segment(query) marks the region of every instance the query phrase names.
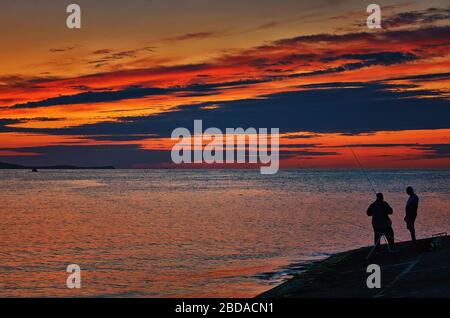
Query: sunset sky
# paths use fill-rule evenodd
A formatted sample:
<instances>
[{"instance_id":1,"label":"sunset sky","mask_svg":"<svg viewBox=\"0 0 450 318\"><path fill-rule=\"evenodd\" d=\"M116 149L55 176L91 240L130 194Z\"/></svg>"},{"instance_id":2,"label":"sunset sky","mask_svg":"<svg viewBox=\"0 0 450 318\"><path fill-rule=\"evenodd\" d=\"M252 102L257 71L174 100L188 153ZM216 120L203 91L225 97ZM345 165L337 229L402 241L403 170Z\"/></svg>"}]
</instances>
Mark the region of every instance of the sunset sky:
<instances>
[{"instance_id":1,"label":"sunset sky","mask_svg":"<svg viewBox=\"0 0 450 318\"><path fill-rule=\"evenodd\" d=\"M105 0L52 1L48 0L1 0L0 8L0 161L28 165L113 165L119 168L170 167L171 132L178 127L193 129L194 119L202 119L204 127L280 128L281 137L281 167L356 167L349 144L366 167L450 167L450 7L448 1L377 1L382 10L382 29L370 30L366 25L366 6L372 2L331 0L300 1L296 0L135 0L131 1ZM66 27L66 5L78 3L82 10L82 28L74 31Z\"/></svg>"}]
</instances>

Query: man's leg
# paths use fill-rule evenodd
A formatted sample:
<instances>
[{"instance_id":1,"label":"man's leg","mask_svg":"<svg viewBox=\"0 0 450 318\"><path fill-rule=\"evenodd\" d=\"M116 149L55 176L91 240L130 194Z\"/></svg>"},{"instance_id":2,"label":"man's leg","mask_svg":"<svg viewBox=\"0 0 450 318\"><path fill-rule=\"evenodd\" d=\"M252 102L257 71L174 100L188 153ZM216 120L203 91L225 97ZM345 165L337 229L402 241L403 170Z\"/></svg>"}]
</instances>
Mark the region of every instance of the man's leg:
<instances>
[{"instance_id":1,"label":"man's leg","mask_svg":"<svg viewBox=\"0 0 450 318\"><path fill-rule=\"evenodd\" d=\"M395 248L394 232L392 228L393 227L390 227L385 230L385 234L387 238L390 249L392 250L396 249Z\"/></svg>"},{"instance_id":2,"label":"man's leg","mask_svg":"<svg viewBox=\"0 0 450 318\"><path fill-rule=\"evenodd\" d=\"M416 242L415 227L415 220L413 219L411 219L407 221L407 227L410 232L412 241L415 242Z\"/></svg>"},{"instance_id":3,"label":"man's leg","mask_svg":"<svg viewBox=\"0 0 450 318\"><path fill-rule=\"evenodd\" d=\"M375 249L376 251L379 250L380 246L380 241L379 243L381 236L381 232L378 230L374 229L374 244L376 245L376 249Z\"/></svg>"}]
</instances>

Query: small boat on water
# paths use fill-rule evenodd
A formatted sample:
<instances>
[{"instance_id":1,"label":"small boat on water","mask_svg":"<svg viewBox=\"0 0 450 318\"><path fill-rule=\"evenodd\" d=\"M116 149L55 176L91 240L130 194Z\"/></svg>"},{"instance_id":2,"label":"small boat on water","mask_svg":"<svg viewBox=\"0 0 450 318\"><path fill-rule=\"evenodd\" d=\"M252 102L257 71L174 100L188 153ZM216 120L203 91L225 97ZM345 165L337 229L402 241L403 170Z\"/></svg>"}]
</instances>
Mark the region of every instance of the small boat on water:
<instances>
[{"instance_id":1,"label":"small boat on water","mask_svg":"<svg viewBox=\"0 0 450 318\"><path fill-rule=\"evenodd\" d=\"M32 168L32 172L38 172L37 168Z\"/></svg>"}]
</instances>

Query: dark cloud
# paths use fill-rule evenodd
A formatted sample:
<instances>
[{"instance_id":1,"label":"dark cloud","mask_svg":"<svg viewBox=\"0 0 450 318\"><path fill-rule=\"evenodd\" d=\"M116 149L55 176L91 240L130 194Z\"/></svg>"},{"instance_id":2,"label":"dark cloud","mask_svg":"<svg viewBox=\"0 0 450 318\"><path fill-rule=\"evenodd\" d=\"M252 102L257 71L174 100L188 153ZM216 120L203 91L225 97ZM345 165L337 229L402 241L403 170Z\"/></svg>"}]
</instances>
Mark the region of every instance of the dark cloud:
<instances>
[{"instance_id":1,"label":"dark cloud","mask_svg":"<svg viewBox=\"0 0 450 318\"><path fill-rule=\"evenodd\" d=\"M41 83L53 80L57 80L60 78L52 76L47 76L43 77L37 76L32 77L28 76L11 75L7 75L5 76L0 76L0 87L3 86L9 88L18 88L22 87L31 88Z\"/></svg>"},{"instance_id":2,"label":"dark cloud","mask_svg":"<svg viewBox=\"0 0 450 318\"><path fill-rule=\"evenodd\" d=\"M222 34L221 32L217 32L210 31L206 32L202 32L188 33L177 36L171 37L164 39L164 41L185 41L189 40L206 39L218 36Z\"/></svg>"},{"instance_id":3,"label":"dark cloud","mask_svg":"<svg viewBox=\"0 0 450 318\"><path fill-rule=\"evenodd\" d=\"M18 124L23 123L25 123L29 121L42 122L46 122L57 121L65 119L66 118L57 118L39 117L36 117L32 118L22 118L8 119L0 118L0 132L14 132L18 131L18 129L14 127L9 127L8 125Z\"/></svg>"},{"instance_id":4,"label":"dark cloud","mask_svg":"<svg viewBox=\"0 0 450 318\"><path fill-rule=\"evenodd\" d=\"M300 150L290 151L282 150L280 151L279 152L279 158L282 159L294 159L292 158L301 159L313 159L317 157L324 156L334 155L338 155L340 153L335 152L323 151Z\"/></svg>"},{"instance_id":5,"label":"dark cloud","mask_svg":"<svg viewBox=\"0 0 450 318\"><path fill-rule=\"evenodd\" d=\"M69 51L73 50L78 47L76 46L73 46L69 47L54 48L50 48L49 51L53 53L57 53Z\"/></svg>"},{"instance_id":6,"label":"dark cloud","mask_svg":"<svg viewBox=\"0 0 450 318\"><path fill-rule=\"evenodd\" d=\"M428 9L420 11L400 12L402 13L395 14L386 18L382 21L382 26L385 28L392 28L405 26L418 25L422 25L439 21L443 21L447 20L450 21L450 8L428 8Z\"/></svg>"},{"instance_id":7,"label":"dark cloud","mask_svg":"<svg viewBox=\"0 0 450 318\"><path fill-rule=\"evenodd\" d=\"M91 136L85 136L84 138L89 140L104 141L109 141L113 142L118 141L138 141L147 139L152 138L158 136L152 135L93 135Z\"/></svg>"},{"instance_id":8,"label":"dark cloud","mask_svg":"<svg viewBox=\"0 0 450 318\"><path fill-rule=\"evenodd\" d=\"M90 91L72 95L61 96L47 99L40 101L30 102L21 104L17 104L10 107L12 109L21 109L41 107L46 107L60 105L80 104L87 103L95 103L115 101L130 99L140 98L148 96L178 93L182 96L204 96L214 92L219 89L259 83L264 82L264 78L259 80L244 80L240 81L216 83L202 84L195 84L184 86L179 86L168 88L150 88L131 86L122 90L112 91ZM77 88L83 90L84 86Z\"/></svg>"},{"instance_id":9,"label":"dark cloud","mask_svg":"<svg viewBox=\"0 0 450 318\"><path fill-rule=\"evenodd\" d=\"M284 144L283 143L282 148L304 148L317 147L317 144L307 143L303 143L305 144Z\"/></svg>"},{"instance_id":10,"label":"dark cloud","mask_svg":"<svg viewBox=\"0 0 450 318\"><path fill-rule=\"evenodd\" d=\"M171 162L170 151L150 150L141 149L138 145L108 145L82 146L73 145L69 146L56 146L34 147L17 148L13 151L27 153L37 153L40 155L30 156L24 155L8 156L8 161L27 166L69 165L80 166L99 166L112 165L118 168L127 168L132 167L138 164L155 165L163 163Z\"/></svg>"},{"instance_id":11,"label":"dark cloud","mask_svg":"<svg viewBox=\"0 0 450 318\"><path fill-rule=\"evenodd\" d=\"M9 156L7 161L26 166L45 166L62 165L85 166L99 166L112 165L117 168L144 167L156 167L163 165L171 164L171 154L170 150L148 150L140 148L138 145L102 145L88 146L73 145L69 146L55 146L15 148L14 151L19 154L13 156ZM306 159L321 156L332 155L337 153L326 151L303 150L299 151L291 151L281 150L279 153L281 159L294 158L299 158ZM38 154L33 156L25 155L29 153L33 153ZM246 161L248 161L248 152L246 152Z\"/></svg>"},{"instance_id":12,"label":"dark cloud","mask_svg":"<svg viewBox=\"0 0 450 318\"><path fill-rule=\"evenodd\" d=\"M262 98L224 102L214 101L193 105L186 105L167 112L149 116L135 117L124 117L118 122L110 122L85 125L71 128L31 130L57 134L100 135L155 134L166 137L171 135L172 130L178 127L192 128L194 119L202 119L205 127L217 127L223 129L230 127L255 127L280 128L280 132L295 132L299 131L318 132L338 132L350 134L388 130L427 129L450 128L450 110L447 99L439 97L439 94L428 90L401 90L402 86L382 83L354 83L349 87L341 82L342 87L310 89L269 95ZM217 108L205 107L218 104Z\"/></svg>"},{"instance_id":13,"label":"dark cloud","mask_svg":"<svg viewBox=\"0 0 450 318\"><path fill-rule=\"evenodd\" d=\"M166 93L169 90L156 88L148 88L131 87L118 91L112 91L94 92L90 91L77 94L57 97L35 102L30 102L22 104L17 104L10 107L12 109L21 109L52 106L59 105L79 104L86 103L93 103L122 100L126 99L143 97L151 95L158 95Z\"/></svg>"},{"instance_id":14,"label":"dark cloud","mask_svg":"<svg viewBox=\"0 0 450 318\"><path fill-rule=\"evenodd\" d=\"M379 53L359 54L348 54L332 57L325 58L322 60L326 62L344 59L365 61L362 63L364 66L379 65L385 65L400 64L416 60L417 58L414 54L402 52L377 52Z\"/></svg>"},{"instance_id":15,"label":"dark cloud","mask_svg":"<svg viewBox=\"0 0 450 318\"><path fill-rule=\"evenodd\" d=\"M417 156L414 158L425 159L450 158L450 144L431 144L409 143L384 143L386 144L378 143L374 143L370 144L352 144L344 145L326 146L322 146L327 149L338 148L385 148L402 147L406 147L418 150L425 152ZM323 147L317 144L316 148L321 148ZM404 159L407 160L411 159L411 156ZM395 155L386 155L392 157Z\"/></svg>"},{"instance_id":16,"label":"dark cloud","mask_svg":"<svg viewBox=\"0 0 450 318\"><path fill-rule=\"evenodd\" d=\"M427 144L425 145L420 145L415 148L421 150L426 151L426 153L418 157L426 159L447 158L450 158L450 144Z\"/></svg>"},{"instance_id":17,"label":"dark cloud","mask_svg":"<svg viewBox=\"0 0 450 318\"><path fill-rule=\"evenodd\" d=\"M23 118L20 120L26 121L31 120L36 121L49 122L54 121L58 121L66 119L65 117L56 118L52 117L53 118L45 117L35 117L33 118Z\"/></svg>"},{"instance_id":18,"label":"dark cloud","mask_svg":"<svg viewBox=\"0 0 450 318\"><path fill-rule=\"evenodd\" d=\"M108 49L102 49L94 51L93 54L96 55L95 59L88 61L88 64L93 64L97 67L103 66L112 62L116 62L126 58L136 58L139 54L149 52L154 52L155 47L147 46L143 47L134 49L119 51L115 51ZM98 58L98 56L99 55L102 57Z\"/></svg>"},{"instance_id":19,"label":"dark cloud","mask_svg":"<svg viewBox=\"0 0 450 318\"><path fill-rule=\"evenodd\" d=\"M338 35L334 34L325 34L303 35L291 38L282 39L275 41L271 44L260 46L260 48L268 48L279 45L284 46L289 46L302 44L322 42L335 42L342 41L343 44L347 41L353 41L357 40L364 39L371 36L371 33L362 32L360 33L350 33Z\"/></svg>"},{"instance_id":20,"label":"dark cloud","mask_svg":"<svg viewBox=\"0 0 450 318\"><path fill-rule=\"evenodd\" d=\"M16 130L15 128L9 127L7 125L15 124L20 123L23 121L19 119L4 119L0 118L0 132L12 132Z\"/></svg>"},{"instance_id":21,"label":"dark cloud","mask_svg":"<svg viewBox=\"0 0 450 318\"><path fill-rule=\"evenodd\" d=\"M395 144L397 143L393 143L387 144L389 143L383 143L377 144L371 143L373 144L352 144L342 145L326 146L326 148L343 148L347 147L356 148L381 148L402 147L416 147L420 145L417 143L401 143Z\"/></svg>"},{"instance_id":22,"label":"dark cloud","mask_svg":"<svg viewBox=\"0 0 450 318\"><path fill-rule=\"evenodd\" d=\"M284 77L294 78L312 76L327 74L338 73L355 70L361 69L367 67L378 65L387 65L400 64L413 61L417 58L412 54L408 53L392 52L381 52L383 53L365 54L349 54L331 58L327 58L328 61L339 60L344 58L362 60L361 62L349 63L344 64L340 66L328 68L320 70L310 72L306 72L298 73L287 75ZM368 59L363 59L365 55Z\"/></svg>"},{"instance_id":23,"label":"dark cloud","mask_svg":"<svg viewBox=\"0 0 450 318\"><path fill-rule=\"evenodd\" d=\"M271 44L259 47L262 49L276 48L278 46L300 46L304 44L312 44L320 42L324 44L329 43L345 43L359 41L366 41L378 46L383 47L385 43L396 42L412 42L424 39L434 38L439 39L447 39L450 31L450 26L434 26L425 28L408 30L392 30L385 32L360 32L340 34L324 34L304 35L296 37L283 39L275 41Z\"/></svg>"},{"instance_id":24,"label":"dark cloud","mask_svg":"<svg viewBox=\"0 0 450 318\"><path fill-rule=\"evenodd\" d=\"M101 50L97 50L92 53L96 55L101 54L108 54L113 52L112 50L108 49L99 49Z\"/></svg>"},{"instance_id":25,"label":"dark cloud","mask_svg":"<svg viewBox=\"0 0 450 318\"><path fill-rule=\"evenodd\" d=\"M425 74L419 75L407 76L391 78L390 80L409 80L421 82L438 80L449 79L450 77L450 73L435 73L431 74Z\"/></svg>"},{"instance_id":26,"label":"dark cloud","mask_svg":"<svg viewBox=\"0 0 450 318\"><path fill-rule=\"evenodd\" d=\"M94 89L88 86L82 85L74 85L76 86L71 86L72 89L75 89L81 91L87 91L94 90Z\"/></svg>"},{"instance_id":27,"label":"dark cloud","mask_svg":"<svg viewBox=\"0 0 450 318\"><path fill-rule=\"evenodd\" d=\"M310 134L294 135L287 135L282 138L286 139L307 139L316 137L320 136L320 134L312 133L308 133Z\"/></svg>"},{"instance_id":28,"label":"dark cloud","mask_svg":"<svg viewBox=\"0 0 450 318\"><path fill-rule=\"evenodd\" d=\"M363 87L367 85L366 83L358 82L330 82L326 83L321 83L307 84L299 86L297 87L302 88L314 89L321 88L344 88L359 87Z\"/></svg>"},{"instance_id":29,"label":"dark cloud","mask_svg":"<svg viewBox=\"0 0 450 318\"><path fill-rule=\"evenodd\" d=\"M278 80L288 78L296 78L337 73L361 69L367 67L378 65L382 65L386 66L390 65L407 63L419 59L416 55L406 52L375 52L377 53L363 54L349 54L334 56L335 57L318 58L322 62L327 62L341 60L358 60L361 62L346 63L339 66L327 68L309 72L294 73L288 75L266 76L264 80L269 81Z\"/></svg>"}]
</instances>

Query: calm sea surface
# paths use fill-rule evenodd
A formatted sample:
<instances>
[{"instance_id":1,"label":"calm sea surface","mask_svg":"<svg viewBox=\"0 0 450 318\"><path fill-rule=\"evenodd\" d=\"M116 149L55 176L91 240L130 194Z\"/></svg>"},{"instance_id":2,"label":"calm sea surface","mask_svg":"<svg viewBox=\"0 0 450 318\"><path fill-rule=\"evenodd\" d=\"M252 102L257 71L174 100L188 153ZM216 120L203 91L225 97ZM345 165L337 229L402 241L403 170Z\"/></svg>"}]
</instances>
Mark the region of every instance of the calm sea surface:
<instances>
[{"instance_id":1,"label":"calm sea surface","mask_svg":"<svg viewBox=\"0 0 450 318\"><path fill-rule=\"evenodd\" d=\"M310 262L337 252L370 244L372 240L370 220L364 213L374 196L369 184L360 171L296 170L280 171L276 176L261 176L258 170L126 170L104 171L4 171L0 172L0 296L90 296L113 297L191 297L195 296L240 297L254 296L270 288ZM421 201L416 229L420 237L450 230L450 170L373 170L369 172L377 188L394 208L394 229L399 240L408 239L408 233L403 222L406 185L412 185L416 188ZM66 266L77 263L82 269L82 289L70 290L66 287Z\"/></svg>"}]
</instances>

